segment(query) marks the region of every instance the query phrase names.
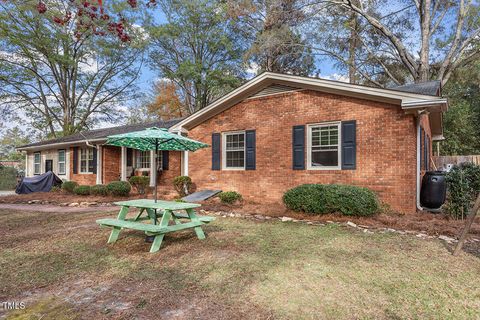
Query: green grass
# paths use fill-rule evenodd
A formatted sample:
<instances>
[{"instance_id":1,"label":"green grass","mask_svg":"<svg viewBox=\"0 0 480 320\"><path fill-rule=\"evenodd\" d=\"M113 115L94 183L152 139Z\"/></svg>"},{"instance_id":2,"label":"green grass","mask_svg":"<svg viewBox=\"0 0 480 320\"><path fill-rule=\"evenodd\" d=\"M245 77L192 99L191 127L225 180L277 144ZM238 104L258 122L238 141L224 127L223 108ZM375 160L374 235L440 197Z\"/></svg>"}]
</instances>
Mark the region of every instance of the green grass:
<instances>
[{"instance_id":1,"label":"green grass","mask_svg":"<svg viewBox=\"0 0 480 320\"><path fill-rule=\"evenodd\" d=\"M442 242L421 240L414 237L391 234L364 234L333 225L318 227L291 223L269 222L259 223L245 220L220 218L205 228L207 239L203 241L196 239L193 232L181 232L167 237L159 253L149 254L143 235L138 232L122 232L116 245L107 245L108 229L100 229L93 221L106 214L73 214L67 219L60 213L8 213L0 211L0 233L5 234L0 240L3 249L0 255L0 300L21 299L26 291L36 292L24 311L14 313L10 316L24 316L32 312L52 318L59 300L64 298L66 311L71 317L143 318L173 318L180 315L185 318L236 319L477 319L480 303L480 259L465 253L456 258L452 256ZM37 222L29 227L25 223L29 217ZM82 281L88 281L88 288L93 287L95 294L88 291ZM67 295L56 295L66 288L70 288ZM114 304L128 305L120 311ZM55 299L56 303L44 305L50 299ZM90 298L100 302L92 305ZM70 298L75 295L75 304Z\"/></svg>"}]
</instances>

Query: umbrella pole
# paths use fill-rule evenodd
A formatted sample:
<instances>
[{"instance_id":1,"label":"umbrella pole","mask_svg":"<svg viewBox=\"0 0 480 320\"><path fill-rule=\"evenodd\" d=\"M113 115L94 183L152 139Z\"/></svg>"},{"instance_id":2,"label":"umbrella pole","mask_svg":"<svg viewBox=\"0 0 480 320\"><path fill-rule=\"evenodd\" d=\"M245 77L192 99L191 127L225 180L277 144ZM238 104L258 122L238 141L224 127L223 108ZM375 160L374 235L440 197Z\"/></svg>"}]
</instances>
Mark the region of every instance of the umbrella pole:
<instances>
[{"instance_id":1,"label":"umbrella pole","mask_svg":"<svg viewBox=\"0 0 480 320\"><path fill-rule=\"evenodd\" d=\"M154 202L157 203L157 183L158 179L157 174L158 170L157 169L158 147L158 139L155 139L155 151L154 160L153 158L154 163L153 167L155 171L150 173L152 174L150 175L154 175L155 180L154 187ZM146 242L151 244L154 240L155 236L146 236L145 241ZM155 217L153 224L156 224L157 214L157 210L155 207L154 211Z\"/></svg>"},{"instance_id":2,"label":"umbrella pole","mask_svg":"<svg viewBox=\"0 0 480 320\"><path fill-rule=\"evenodd\" d=\"M154 185L155 185L154 195L155 203L157 202L157 183L158 179L157 175L158 171L157 168L158 150L158 139L155 139L155 157L154 161L155 161L154 165L155 171L155 181Z\"/></svg>"}]
</instances>

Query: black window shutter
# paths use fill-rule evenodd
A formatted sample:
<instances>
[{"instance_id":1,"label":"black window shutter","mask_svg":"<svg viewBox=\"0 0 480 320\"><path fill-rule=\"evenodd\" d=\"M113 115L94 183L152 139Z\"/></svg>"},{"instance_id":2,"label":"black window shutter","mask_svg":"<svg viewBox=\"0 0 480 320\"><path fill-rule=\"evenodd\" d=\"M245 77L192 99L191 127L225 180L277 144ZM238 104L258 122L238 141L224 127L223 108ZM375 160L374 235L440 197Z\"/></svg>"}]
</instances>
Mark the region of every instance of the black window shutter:
<instances>
[{"instance_id":1,"label":"black window shutter","mask_svg":"<svg viewBox=\"0 0 480 320\"><path fill-rule=\"evenodd\" d=\"M129 148L128 147L126 151L127 159L126 164L128 167L133 166L133 149Z\"/></svg>"},{"instance_id":2,"label":"black window shutter","mask_svg":"<svg viewBox=\"0 0 480 320\"><path fill-rule=\"evenodd\" d=\"M90 165L90 169L89 171L93 172L95 175L97 172L97 150L96 148L92 148L93 154L93 159Z\"/></svg>"},{"instance_id":3,"label":"black window shutter","mask_svg":"<svg viewBox=\"0 0 480 320\"><path fill-rule=\"evenodd\" d=\"M305 125L300 125L298 126L293 126L292 135L293 162L293 170L305 170Z\"/></svg>"},{"instance_id":4,"label":"black window shutter","mask_svg":"<svg viewBox=\"0 0 480 320\"><path fill-rule=\"evenodd\" d=\"M165 150L163 150L161 155L162 159L162 170L169 170L169 151Z\"/></svg>"},{"instance_id":5,"label":"black window shutter","mask_svg":"<svg viewBox=\"0 0 480 320\"><path fill-rule=\"evenodd\" d=\"M78 172L78 147L74 147L73 150L73 160L72 158L73 171L72 169L73 174L77 174Z\"/></svg>"},{"instance_id":6,"label":"black window shutter","mask_svg":"<svg viewBox=\"0 0 480 320\"><path fill-rule=\"evenodd\" d=\"M356 170L356 120L351 121L343 121L341 124L341 135L342 139L341 143L342 153L342 170Z\"/></svg>"},{"instance_id":7,"label":"black window shutter","mask_svg":"<svg viewBox=\"0 0 480 320\"><path fill-rule=\"evenodd\" d=\"M246 160L245 169L248 170L255 170L256 168L256 131L254 130L247 130L245 134L246 136Z\"/></svg>"},{"instance_id":8,"label":"black window shutter","mask_svg":"<svg viewBox=\"0 0 480 320\"><path fill-rule=\"evenodd\" d=\"M220 133L213 133L212 136L212 170L220 170L220 150L221 138Z\"/></svg>"}]
</instances>

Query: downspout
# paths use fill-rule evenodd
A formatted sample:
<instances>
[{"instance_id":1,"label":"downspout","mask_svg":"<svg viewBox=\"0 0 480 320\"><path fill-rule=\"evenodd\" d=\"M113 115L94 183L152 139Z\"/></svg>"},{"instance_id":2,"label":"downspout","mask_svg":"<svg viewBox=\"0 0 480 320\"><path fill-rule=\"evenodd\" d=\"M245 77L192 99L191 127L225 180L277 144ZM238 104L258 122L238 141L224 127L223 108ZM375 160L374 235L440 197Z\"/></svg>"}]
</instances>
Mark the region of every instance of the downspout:
<instances>
[{"instance_id":1,"label":"downspout","mask_svg":"<svg viewBox=\"0 0 480 320\"><path fill-rule=\"evenodd\" d=\"M424 210L420 203L420 198L421 178L421 174L420 176L421 170L420 166L421 160L421 128L420 124L422 114L427 114L429 113L425 110L427 109L423 109L418 111L416 119L416 130L417 134L416 137L416 152L417 156L416 171L416 206L417 210L422 211Z\"/></svg>"}]
</instances>

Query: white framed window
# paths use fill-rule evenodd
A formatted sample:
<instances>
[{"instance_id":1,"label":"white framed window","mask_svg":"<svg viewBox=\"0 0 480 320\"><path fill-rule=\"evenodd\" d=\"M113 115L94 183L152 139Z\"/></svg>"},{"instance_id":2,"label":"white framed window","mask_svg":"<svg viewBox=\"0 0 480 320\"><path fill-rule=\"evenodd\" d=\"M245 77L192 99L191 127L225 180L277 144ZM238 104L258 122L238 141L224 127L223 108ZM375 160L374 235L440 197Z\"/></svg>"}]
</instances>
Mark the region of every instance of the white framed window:
<instances>
[{"instance_id":1,"label":"white framed window","mask_svg":"<svg viewBox=\"0 0 480 320\"><path fill-rule=\"evenodd\" d=\"M138 154L138 168L150 168L150 151L140 151L139 149Z\"/></svg>"},{"instance_id":2,"label":"white framed window","mask_svg":"<svg viewBox=\"0 0 480 320\"><path fill-rule=\"evenodd\" d=\"M66 153L64 149L60 150L58 150L58 173L59 175L63 175L66 174Z\"/></svg>"},{"instance_id":3,"label":"white framed window","mask_svg":"<svg viewBox=\"0 0 480 320\"><path fill-rule=\"evenodd\" d=\"M94 162L93 164L94 153L93 155L94 149L92 148L81 148L79 153L80 161L79 160L80 168L80 173L93 173L94 171Z\"/></svg>"},{"instance_id":4,"label":"white framed window","mask_svg":"<svg viewBox=\"0 0 480 320\"><path fill-rule=\"evenodd\" d=\"M34 153L34 174L40 174L41 172L41 155L38 151L37 153Z\"/></svg>"},{"instance_id":5,"label":"white framed window","mask_svg":"<svg viewBox=\"0 0 480 320\"><path fill-rule=\"evenodd\" d=\"M151 164L151 158L152 152L150 151L146 151L136 150L136 169L148 169L149 171ZM157 168L161 168L162 162L162 151L158 151L157 164Z\"/></svg>"},{"instance_id":6,"label":"white framed window","mask_svg":"<svg viewBox=\"0 0 480 320\"><path fill-rule=\"evenodd\" d=\"M313 170L317 169L322 170L334 170L341 169L341 148L340 144L341 138L341 122L331 122L325 123L308 125L307 142L307 159L308 169Z\"/></svg>"},{"instance_id":7,"label":"white framed window","mask_svg":"<svg viewBox=\"0 0 480 320\"><path fill-rule=\"evenodd\" d=\"M222 163L223 169L230 170L245 170L245 131L237 131L235 132L227 132L222 134L223 141L222 150Z\"/></svg>"}]
</instances>

